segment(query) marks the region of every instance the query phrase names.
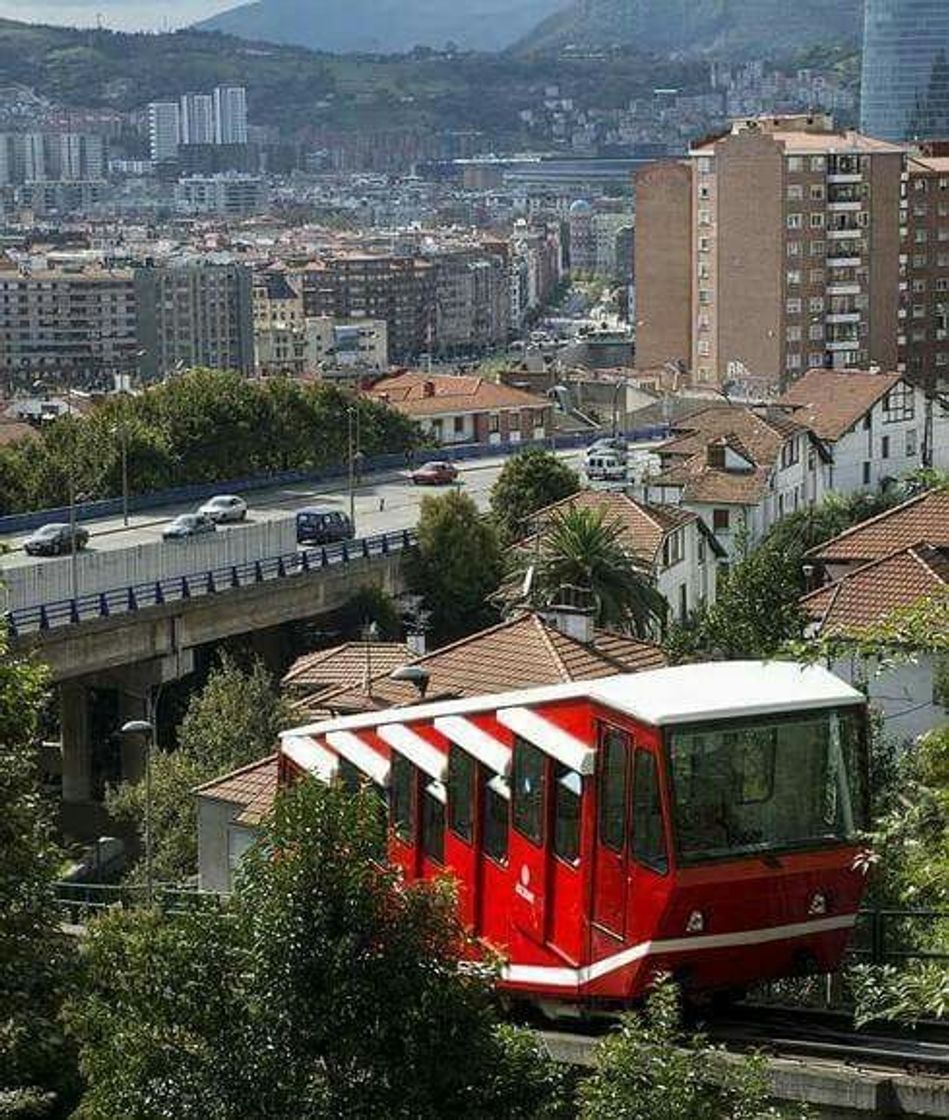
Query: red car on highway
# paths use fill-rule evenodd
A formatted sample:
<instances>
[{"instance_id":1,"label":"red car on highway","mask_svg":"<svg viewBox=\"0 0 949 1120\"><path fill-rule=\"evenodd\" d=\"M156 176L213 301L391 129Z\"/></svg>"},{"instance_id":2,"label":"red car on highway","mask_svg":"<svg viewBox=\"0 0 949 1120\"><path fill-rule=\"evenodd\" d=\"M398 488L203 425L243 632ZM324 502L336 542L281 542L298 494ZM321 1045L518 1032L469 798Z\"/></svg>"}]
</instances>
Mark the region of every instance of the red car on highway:
<instances>
[{"instance_id":1,"label":"red car on highway","mask_svg":"<svg viewBox=\"0 0 949 1120\"><path fill-rule=\"evenodd\" d=\"M410 473L409 477L414 485L447 485L456 481L458 476L458 470L452 463L445 461L430 461Z\"/></svg>"}]
</instances>

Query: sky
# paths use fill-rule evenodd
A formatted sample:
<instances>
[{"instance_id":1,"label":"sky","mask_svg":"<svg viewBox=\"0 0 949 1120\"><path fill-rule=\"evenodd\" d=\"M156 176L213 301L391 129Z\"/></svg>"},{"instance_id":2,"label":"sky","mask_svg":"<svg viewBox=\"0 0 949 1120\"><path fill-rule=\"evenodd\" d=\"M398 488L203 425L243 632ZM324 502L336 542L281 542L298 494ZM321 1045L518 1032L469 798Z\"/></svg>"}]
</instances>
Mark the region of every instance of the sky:
<instances>
[{"instance_id":1,"label":"sky","mask_svg":"<svg viewBox=\"0 0 949 1120\"><path fill-rule=\"evenodd\" d=\"M0 0L0 17L24 21L77 26L96 26L100 19L102 26L122 31L175 29L237 5L238 0L137 0L36 0Z\"/></svg>"}]
</instances>

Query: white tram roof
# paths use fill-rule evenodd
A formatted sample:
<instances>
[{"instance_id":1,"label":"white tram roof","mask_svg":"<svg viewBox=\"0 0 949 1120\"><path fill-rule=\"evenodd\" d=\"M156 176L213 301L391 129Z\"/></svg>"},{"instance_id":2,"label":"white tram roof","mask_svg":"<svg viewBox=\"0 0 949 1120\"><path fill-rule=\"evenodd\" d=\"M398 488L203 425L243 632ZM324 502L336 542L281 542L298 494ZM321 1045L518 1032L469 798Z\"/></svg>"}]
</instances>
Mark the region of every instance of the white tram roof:
<instances>
[{"instance_id":1,"label":"white tram roof","mask_svg":"<svg viewBox=\"0 0 949 1120\"><path fill-rule=\"evenodd\" d=\"M573 699L589 699L648 724L658 726L863 704L865 696L823 667L792 662L735 661L702 663L658 669L597 679L409 706L343 717L283 732L283 744L307 736L324 736L331 732L353 731L482 712L515 709Z\"/></svg>"}]
</instances>

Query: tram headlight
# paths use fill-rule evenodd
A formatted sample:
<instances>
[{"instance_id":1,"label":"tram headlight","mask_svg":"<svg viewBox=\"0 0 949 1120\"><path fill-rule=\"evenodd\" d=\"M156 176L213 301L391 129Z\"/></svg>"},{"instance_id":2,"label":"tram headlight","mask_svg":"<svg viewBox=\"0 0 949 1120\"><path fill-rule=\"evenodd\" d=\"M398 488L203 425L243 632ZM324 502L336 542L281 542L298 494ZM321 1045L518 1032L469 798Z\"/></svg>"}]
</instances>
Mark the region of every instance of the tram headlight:
<instances>
[{"instance_id":1,"label":"tram headlight","mask_svg":"<svg viewBox=\"0 0 949 1120\"><path fill-rule=\"evenodd\" d=\"M815 892L810 901L808 909L808 914L812 916L819 916L827 913L827 899L824 893L820 892Z\"/></svg>"},{"instance_id":2,"label":"tram headlight","mask_svg":"<svg viewBox=\"0 0 949 1120\"><path fill-rule=\"evenodd\" d=\"M695 934L703 932L705 928L705 916L700 910L693 910L689 916L686 925L686 932Z\"/></svg>"}]
</instances>

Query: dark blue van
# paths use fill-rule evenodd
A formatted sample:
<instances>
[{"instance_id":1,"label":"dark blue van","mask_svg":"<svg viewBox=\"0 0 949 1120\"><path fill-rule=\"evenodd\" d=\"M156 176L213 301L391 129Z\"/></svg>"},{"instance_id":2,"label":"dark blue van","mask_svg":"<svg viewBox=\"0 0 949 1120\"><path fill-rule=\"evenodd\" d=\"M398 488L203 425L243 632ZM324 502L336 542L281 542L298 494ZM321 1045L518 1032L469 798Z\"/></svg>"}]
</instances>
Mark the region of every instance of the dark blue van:
<instances>
[{"instance_id":1,"label":"dark blue van","mask_svg":"<svg viewBox=\"0 0 949 1120\"><path fill-rule=\"evenodd\" d=\"M353 539L355 533L351 520L347 515L331 507L309 507L298 512L296 516L296 534L298 543L306 545L323 545Z\"/></svg>"}]
</instances>

